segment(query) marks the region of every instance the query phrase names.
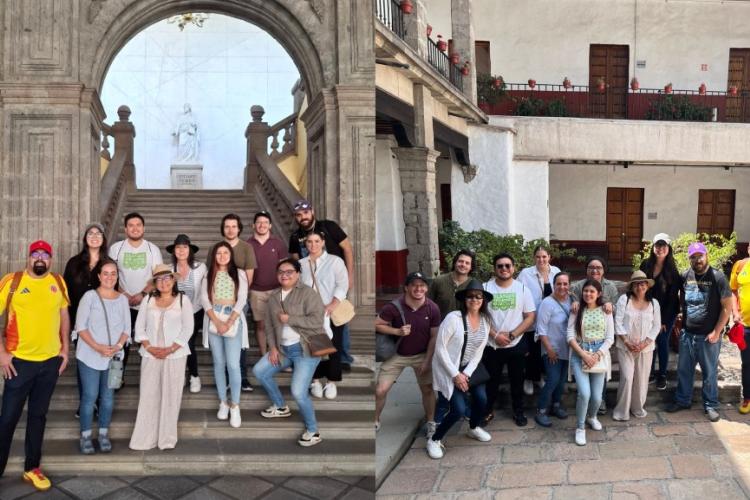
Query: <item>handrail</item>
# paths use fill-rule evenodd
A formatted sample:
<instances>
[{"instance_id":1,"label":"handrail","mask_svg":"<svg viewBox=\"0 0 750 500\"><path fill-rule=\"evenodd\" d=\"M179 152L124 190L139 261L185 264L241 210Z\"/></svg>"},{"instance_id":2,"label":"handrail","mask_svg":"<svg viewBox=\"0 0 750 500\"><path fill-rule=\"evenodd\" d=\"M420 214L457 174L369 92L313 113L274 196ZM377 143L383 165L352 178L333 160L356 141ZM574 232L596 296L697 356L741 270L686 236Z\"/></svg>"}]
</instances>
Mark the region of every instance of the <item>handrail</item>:
<instances>
[{"instance_id":1,"label":"handrail","mask_svg":"<svg viewBox=\"0 0 750 500\"><path fill-rule=\"evenodd\" d=\"M287 156L296 154L297 148L296 140L297 138L297 128L296 126L298 114L293 113L270 127L268 136L272 138L271 142L269 156L276 161L280 161ZM284 133L282 139L283 143L279 149L280 143L278 137L282 130Z\"/></svg>"},{"instance_id":2,"label":"handrail","mask_svg":"<svg viewBox=\"0 0 750 500\"><path fill-rule=\"evenodd\" d=\"M103 177L100 182L99 206L100 214L100 221L104 227L108 241L112 241L116 233L116 218L127 193L135 190L135 170L133 162L133 139L135 135L135 129L128 119L131 113L127 106L119 106L118 113L120 120L112 125L103 124L102 130L103 134L103 143L108 135L115 139L115 152Z\"/></svg>"},{"instance_id":3,"label":"handrail","mask_svg":"<svg viewBox=\"0 0 750 500\"><path fill-rule=\"evenodd\" d=\"M256 186L256 194L262 206L271 211L273 218L281 224L275 224L274 228L284 240L288 240L295 222L293 209L294 205L302 196L279 168L275 161L270 156L256 153L256 157L258 164L258 182Z\"/></svg>"}]
</instances>

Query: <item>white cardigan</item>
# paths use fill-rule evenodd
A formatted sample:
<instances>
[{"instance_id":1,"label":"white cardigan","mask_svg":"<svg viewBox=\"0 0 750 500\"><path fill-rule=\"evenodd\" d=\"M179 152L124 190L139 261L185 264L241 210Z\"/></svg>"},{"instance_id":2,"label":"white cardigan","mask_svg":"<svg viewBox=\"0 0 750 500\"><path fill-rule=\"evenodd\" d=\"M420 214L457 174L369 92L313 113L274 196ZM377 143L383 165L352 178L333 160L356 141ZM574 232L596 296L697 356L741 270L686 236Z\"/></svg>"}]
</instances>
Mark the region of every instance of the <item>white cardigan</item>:
<instances>
[{"instance_id":1,"label":"white cardigan","mask_svg":"<svg viewBox=\"0 0 750 500\"><path fill-rule=\"evenodd\" d=\"M661 315L659 302L653 298L651 301L652 308L648 306L641 318L640 332L643 340L648 337L653 341L641 352L649 352L654 350L656 337L657 337L661 328ZM627 295L623 294L618 300L615 310L615 321L614 319L615 333L618 338L624 338L633 332L628 331L633 311L630 304L628 304ZM616 342L616 347L621 350L627 351L627 348L623 342Z\"/></svg>"},{"instance_id":2,"label":"white cardigan","mask_svg":"<svg viewBox=\"0 0 750 500\"><path fill-rule=\"evenodd\" d=\"M166 359L174 359L188 356L190 352L188 342L193 333L194 320L190 298L179 294L165 311L156 306L156 297L148 297L141 302L147 306L139 309L135 325L135 342L141 343L146 340L152 345L162 347L170 347L174 342L181 346L178 350L168 355ZM157 339L159 322L162 312L164 316L163 325L165 341L165 346L158 346ZM154 358L141 344L139 354L144 358Z\"/></svg>"},{"instance_id":3,"label":"white cardigan","mask_svg":"<svg viewBox=\"0 0 750 500\"><path fill-rule=\"evenodd\" d=\"M242 349L249 349L248 328L246 318L244 311L247 301L248 289L248 285L246 273L238 270L239 286L237 293L237 299L233 310L239 314L240 328L242 328ZM206 274L201 284L201 301L205 312L203 326L203 344L204 348L209 348L209 324L210 320L207 311L211 310L213 305L209 300L208 291L208 274Z\"/></svg>"},{"instance_id":4,"label":"white cardigan","mask_svg":"<svg viewBox=\"0 0 750 500\"><path fill-rule=\"evenodd\" d=\"M453 379L459 372L459 366L464 337L464 330L461 311L453 311L448 314L441 324L438 331L432 363L433 383L433 388L449 400L452 396L455 387ZM475 354L462 372L470 377L481 360L487 341L486 335ZM480 320L484 326L485 332L489 332L490 324L482 316Z\"/></svg>"}]
</instances>

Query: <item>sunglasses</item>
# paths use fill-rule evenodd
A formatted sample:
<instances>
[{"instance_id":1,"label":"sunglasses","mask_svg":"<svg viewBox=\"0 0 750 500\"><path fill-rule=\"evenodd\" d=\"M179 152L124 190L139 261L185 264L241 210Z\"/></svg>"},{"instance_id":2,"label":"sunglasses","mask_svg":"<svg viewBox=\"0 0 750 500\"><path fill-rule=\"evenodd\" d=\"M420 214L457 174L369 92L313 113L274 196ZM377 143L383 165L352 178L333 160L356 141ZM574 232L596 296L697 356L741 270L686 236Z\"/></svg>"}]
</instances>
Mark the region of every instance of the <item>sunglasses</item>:
<instances>
[{"instance_id":1,"label":"sunglasses","mask_svg":"<svg viewBox=\"0 0 750 500\"><path fill-rule=\"evenodd\" d=\"M482 294L476 294L468 295L468 293L466 296L466 300L483 300L483 298L484 298Z\"/></svg>"},{"instance_id":2,"label":"sunglasses","mask_svg":"<svg viewBox=\"0 0 750 500\"><path fill-rule=\"evenodd\" d=\"M511 269L513 266L513 264L505 263L501 264L496 264L495 267L497 269Z\"/></svg>"}]
</instances>

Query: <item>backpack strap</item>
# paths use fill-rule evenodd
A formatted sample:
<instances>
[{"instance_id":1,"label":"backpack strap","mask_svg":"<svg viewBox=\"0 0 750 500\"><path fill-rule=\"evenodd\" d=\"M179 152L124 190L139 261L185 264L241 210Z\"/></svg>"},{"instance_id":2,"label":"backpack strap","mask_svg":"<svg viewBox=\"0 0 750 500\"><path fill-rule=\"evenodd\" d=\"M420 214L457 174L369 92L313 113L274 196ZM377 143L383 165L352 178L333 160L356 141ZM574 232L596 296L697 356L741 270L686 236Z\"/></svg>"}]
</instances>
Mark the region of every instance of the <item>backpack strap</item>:
<instances>
[{"instance_id":1,"label":"backpack strap","mask_svg":"<svg viewBox=\"0 0 750 500\"><path fill-rule=\"evenodd\" d=\"M4 345L5 341L5 333L10 312L10 307L12 298L19 285L23 275L23 271L18 271L13 274L13 277L10 284L10 288L6 300L4 316L4 320L0 326L0 344Z\"/></svg>"}]
</instances>

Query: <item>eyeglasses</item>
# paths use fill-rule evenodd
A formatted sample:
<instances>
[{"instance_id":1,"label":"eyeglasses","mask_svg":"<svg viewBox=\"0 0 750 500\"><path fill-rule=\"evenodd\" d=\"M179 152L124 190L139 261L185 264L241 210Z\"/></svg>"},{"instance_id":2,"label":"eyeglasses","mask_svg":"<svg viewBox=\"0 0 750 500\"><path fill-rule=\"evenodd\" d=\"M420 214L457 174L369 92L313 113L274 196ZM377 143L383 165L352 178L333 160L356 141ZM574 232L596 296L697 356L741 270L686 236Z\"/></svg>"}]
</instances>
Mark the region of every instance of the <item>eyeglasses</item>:
<instances>
[{"instance_id":1,"label":"eyeglasses","mask_svg":"<svg viewBox=\"0 0 750 500\"><path fill-rule=\"evenodd\" d=\"M468 295L466 296L466 300L483 300L484 296L480 294L478 295Z\"/></svg>"},{"instance_id":2,"label":"eyeglasses","mask_svg":"<svg viewBox=\"0 0 750 500\"><path fill-rule=\"evenodd\" d=\"M173 279L172 275L167 275L163 276L160 276L154 279L158 283L162 283L172 281Z\"/></svg>"},{"instance_id":3,"label":"eyeglasses","mask_svg":"<svg viewBox=\"0 0 750 500\"><path fill-rule=\"evenodd\" d=\"M51 258L50 254L44 251L35 251L31 253L31 257L34 259L38 259L47 260Z\"/></svg>"},{"instance_id":4,"label":"eyeglasses","mask_svg":"<svg viewBox=\"0 0 750 500\"><path fill-rule=\"evenodd\" d=\"M589 266L588 265L587 270L594 271L598 271L600 272L604 270L605 269L601 266Z\"/></svg>"},{"instance_id":5,"label":"eyeglasses","mask_svg":"<svg viewBox=\"0 0 750 500\"><path fill-rule=\"evenodd\" d=\"M96 238L102 238L103 236L103 234L101 232L97 231L92 231L86 234L87 237Z\"/></svg>"},{"instance_id":6,"label":"eyeglasses","mask_svg":"<svg viewBox=\"0 0 750 500\"><path fill-rule=\"evenodd\" d=\"M513 264L505 263L501 263L503 264L496 264L495 267L497 269L511 269L513 266Z\"/></svg>"},{"instance_id":7,"label":"eyeglasses","mask_svg":"<svg viewBox=\"0 0 750 500\"><path fill-rule=\"evenodd\" d=\"M278 270L277 273L278 276L282 276L287 277L293 276L296 272L296 270Z\"/></svg>"}]
</instances>

